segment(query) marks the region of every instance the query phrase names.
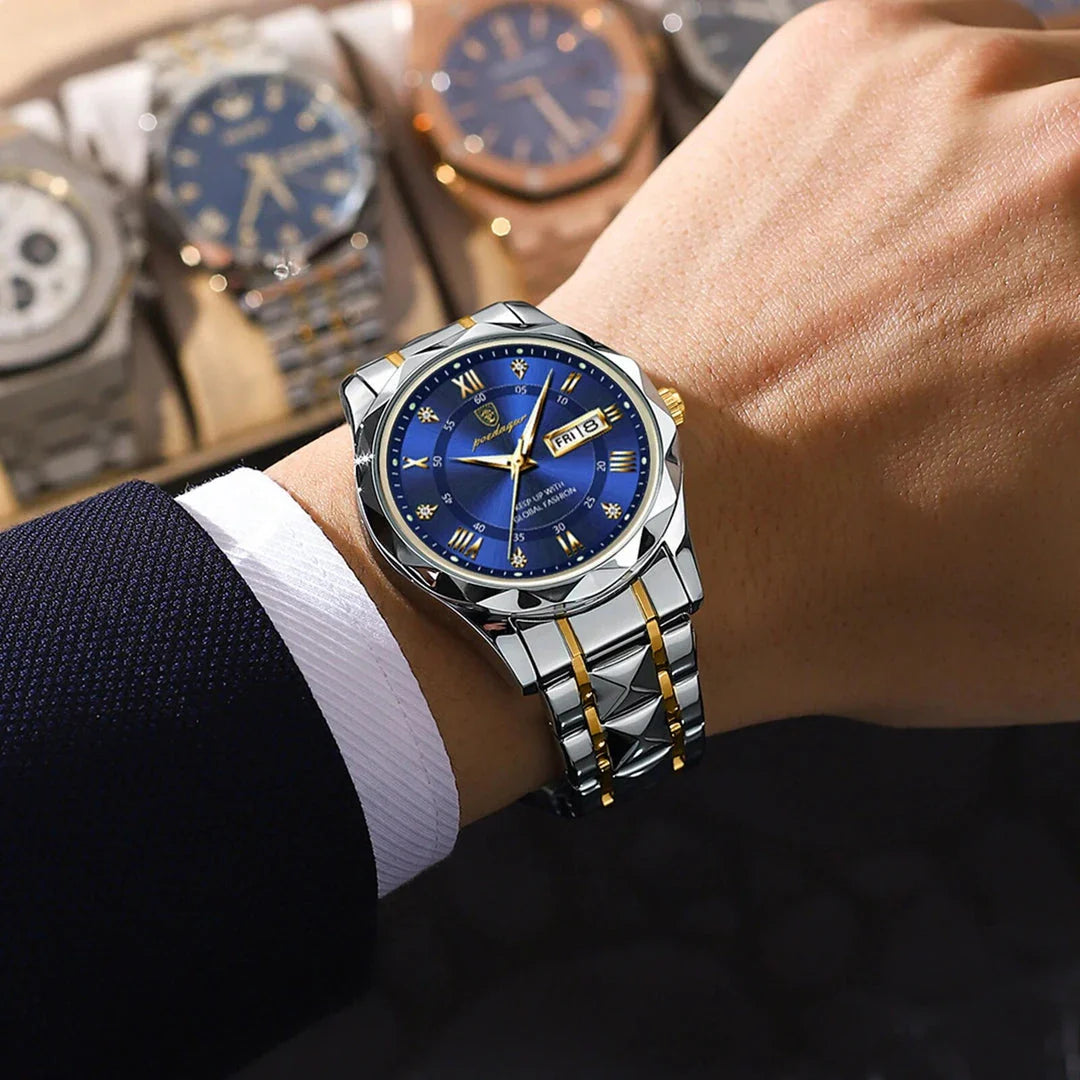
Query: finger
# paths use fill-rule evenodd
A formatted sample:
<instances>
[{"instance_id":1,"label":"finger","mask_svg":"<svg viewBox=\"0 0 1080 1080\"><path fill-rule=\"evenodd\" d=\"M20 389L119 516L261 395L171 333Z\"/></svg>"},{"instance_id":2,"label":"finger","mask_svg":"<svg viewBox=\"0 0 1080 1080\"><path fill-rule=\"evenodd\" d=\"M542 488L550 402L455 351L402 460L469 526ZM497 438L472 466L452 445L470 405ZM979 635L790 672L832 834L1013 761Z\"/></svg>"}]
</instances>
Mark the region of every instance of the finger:
<instances>
[{"instance_id":1,"label":"finger","mask_svg":"<svg viewBox=\"0 0 1080 1080\"><path fill-rule=\"evenodd\" d=\"M1019 29L1042 29L1044 24L1040 18L1025 6L1012 0L915 0L911 4L905 1L904 5L946 21L965 26Z\"/></svg>"}]
</instances>

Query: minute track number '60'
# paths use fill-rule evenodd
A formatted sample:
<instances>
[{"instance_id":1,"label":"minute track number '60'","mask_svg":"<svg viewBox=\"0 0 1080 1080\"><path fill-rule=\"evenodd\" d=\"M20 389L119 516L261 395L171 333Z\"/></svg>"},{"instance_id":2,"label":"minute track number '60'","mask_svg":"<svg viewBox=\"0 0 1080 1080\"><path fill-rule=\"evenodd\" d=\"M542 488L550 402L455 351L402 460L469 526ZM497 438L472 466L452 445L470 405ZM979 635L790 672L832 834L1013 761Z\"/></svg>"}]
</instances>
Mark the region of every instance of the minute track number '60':
<instances>
[{"instance_id":1,"label":"minute track number '60'","mask_svg":"<svg viewBox=\"0 0 1080 1080\"><path fill-rule=\"evenodd\" d=\"M549 345L516 343L485 348L456 358L428 373L403 397L395 414L387 417L380 453L384 492L397 516L425 554L461 573L474 573L483 578L534 579L574 570L612 550L647 501L654 469L655 421L621 373L598 361Z\"/></svg>"}]
</instances>

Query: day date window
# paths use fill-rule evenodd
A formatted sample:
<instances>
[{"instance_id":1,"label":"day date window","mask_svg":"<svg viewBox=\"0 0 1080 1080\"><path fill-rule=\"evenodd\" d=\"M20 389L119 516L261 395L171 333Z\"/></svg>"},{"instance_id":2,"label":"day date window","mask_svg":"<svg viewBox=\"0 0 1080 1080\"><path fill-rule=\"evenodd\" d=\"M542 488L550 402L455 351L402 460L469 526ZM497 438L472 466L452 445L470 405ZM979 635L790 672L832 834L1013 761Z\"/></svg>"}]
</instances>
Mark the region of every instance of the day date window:
<instances>
[{"instance_id":1,"label":"day date window","mask_svg":"<svg viewBox=\"0 0 1080 1080\"><path fill-rule=\"evenodd\" d=\"M558 458L610 430L611 425L601 409L595 409L561 427L550 432L544 437L544 441L553 457Z\"/></svg>"}]
</instances>

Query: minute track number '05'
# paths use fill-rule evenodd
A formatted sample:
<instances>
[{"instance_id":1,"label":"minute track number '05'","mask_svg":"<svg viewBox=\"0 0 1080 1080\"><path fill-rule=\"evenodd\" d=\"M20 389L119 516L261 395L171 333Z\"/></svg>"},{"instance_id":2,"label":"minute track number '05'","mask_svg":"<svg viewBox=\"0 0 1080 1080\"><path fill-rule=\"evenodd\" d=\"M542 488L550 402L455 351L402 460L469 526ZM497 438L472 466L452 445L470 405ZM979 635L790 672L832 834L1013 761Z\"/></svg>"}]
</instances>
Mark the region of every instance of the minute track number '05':
<instances>
[{"instance_id":1,"label":"minute track number '05'","mask_svg":"<svg viewBox=\"0 0 1080 1080\"><path fill-rule=\"evenodd\" d=\"M600 361L547 344L513 344L493 346L455 359L432 371L402 397L380 440L383 493L418 549L454 570L487 578L534 579L574 570L612 550L648 500L653 472L656 423L622 373ZM484 387L463 397L461 386ZM443 419L437 425L423 419L433 414ZM420 468L411 463L424 460L430 467Z\"/></svg>"}]
</instances>

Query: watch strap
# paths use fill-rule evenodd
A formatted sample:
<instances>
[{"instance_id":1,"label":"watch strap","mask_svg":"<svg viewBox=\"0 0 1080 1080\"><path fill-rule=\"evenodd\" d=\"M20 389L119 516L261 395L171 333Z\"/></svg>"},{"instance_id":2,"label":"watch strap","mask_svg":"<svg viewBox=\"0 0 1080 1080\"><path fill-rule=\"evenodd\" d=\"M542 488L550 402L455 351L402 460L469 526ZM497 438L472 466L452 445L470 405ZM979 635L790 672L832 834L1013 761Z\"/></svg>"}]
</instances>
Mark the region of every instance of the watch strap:
<instances>
[{"instance_id":1,"label":"watch strap","mask_svg":"<svg viewBox=\"0 0 1080 1080\"><path fill-rule=\"evenodd\" d=\"M344 253L328 258L301 275L279 279L270 276L245 292L240 300L242 309L265 333L286 383L286 392L292 409L301 409L333 396L342 378L354 367L367 346L384 336L385 326L381 314L384 277L382 245L357 232Z\"/></svg>"},{"instance_id":2,"label":"watch strap","mask_svg":"<svg viewBox=\"0 0 1080 1080\"><path fill-rule=\"evenodd\" d=\"M23 503L49 492L85 484L110 471L127 471L139 465L140 455L126 361L104 362L91 354L73 365L58 364L13 375L0 382L0 455L17 498ZM116 318L131 319L130 304L121 305Z\"/></svg>"},{"instance_id":3,"label":"watch strap","mask_svg":"<svg viewBox=\"0 0 1080 1080\"><path fill-rule=\"evenodd\" d=\"M516 629L536 669L538 681L566 767L565 777L534 795L561 816L574 817L621 801L651 786L663 776L698 761L704 752L705 734L692 615L697 605L669 552L665 550L638 578L610 599L580 613Z\"/></svg>"}]
</instances>

